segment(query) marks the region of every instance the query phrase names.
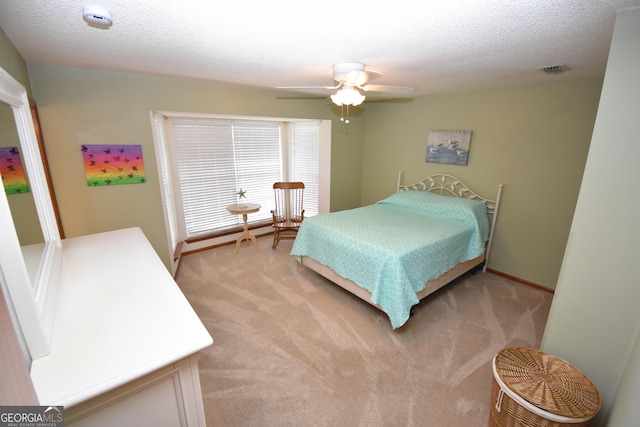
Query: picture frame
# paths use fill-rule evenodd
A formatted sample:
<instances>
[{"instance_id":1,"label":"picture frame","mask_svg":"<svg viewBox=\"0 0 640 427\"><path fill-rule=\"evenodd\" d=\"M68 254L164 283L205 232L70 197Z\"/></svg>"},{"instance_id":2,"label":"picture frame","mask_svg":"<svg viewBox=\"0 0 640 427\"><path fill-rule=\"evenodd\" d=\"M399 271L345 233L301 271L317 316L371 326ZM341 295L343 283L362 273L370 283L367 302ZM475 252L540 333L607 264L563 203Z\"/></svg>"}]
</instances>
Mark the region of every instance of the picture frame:
<instances>
[{"instance_id":1,"label":"picture frame","mask_svg":"<svg viewBox=\"0 0 640 427\"><path fill-rule=\"evenodd\" d=\"M466 166L468 162L472 131L467 130L461 131L430 131L428 135L426 155L426 162L456 165L461 166Z\"/></svg>"},{"instance_id":2,"label":"picture frame","mask_svg":"<svg viewBox=\"0 0 640 427\"><path fill-rule=\"evenodd\" d=\"M141 145L116 145L112 144L100 145L92 145L84 144L81 148L86 176L88 186L102 186L126 184L137 184L146 182Z\"/></svg>"},{"instance_id":3,"label":"picture frame","mask_svg":"<svg viewBox=\"0 0 640 427\"><path fill-rule=\"evenodd\" d=\"M0 173L5 191L7 195L26 193L28 193L29 189L24 168L21 161L18 147L0 147Z\"/></svg>"}]
</instances>

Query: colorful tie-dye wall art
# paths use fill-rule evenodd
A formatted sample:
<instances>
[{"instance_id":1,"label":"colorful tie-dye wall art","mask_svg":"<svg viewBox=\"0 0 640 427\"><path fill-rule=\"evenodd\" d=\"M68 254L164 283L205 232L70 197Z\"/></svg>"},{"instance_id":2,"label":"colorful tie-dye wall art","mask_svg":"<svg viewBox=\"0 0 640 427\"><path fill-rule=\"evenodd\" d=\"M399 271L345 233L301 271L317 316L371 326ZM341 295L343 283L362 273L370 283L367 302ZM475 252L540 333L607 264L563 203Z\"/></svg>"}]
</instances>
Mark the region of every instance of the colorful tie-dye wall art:
<instances>
[{"instance_id":1,"label":"colorful tie-dye wall art","mask_svg":"<svg viewBox=\"0 0 640 427\"><path fill-rule=\"evenodd\" d=\"M0 173L6 194L9 195L29 192L29 188L26 179L25 173L19 154L18 147L0 147Z\"/></svg>"},{"instance_id":2,"label":"colorful tie-dye wall art","mask_svg":"<svg viewBox=\"0 0 640 427\"><path fill-rule=\"evenodd\" d=\"M88 186L98 186L141 183L145 182L144 166L141 145L82 145L81 149L83 157L87 181Z\"/></svg>"}]
</instances>

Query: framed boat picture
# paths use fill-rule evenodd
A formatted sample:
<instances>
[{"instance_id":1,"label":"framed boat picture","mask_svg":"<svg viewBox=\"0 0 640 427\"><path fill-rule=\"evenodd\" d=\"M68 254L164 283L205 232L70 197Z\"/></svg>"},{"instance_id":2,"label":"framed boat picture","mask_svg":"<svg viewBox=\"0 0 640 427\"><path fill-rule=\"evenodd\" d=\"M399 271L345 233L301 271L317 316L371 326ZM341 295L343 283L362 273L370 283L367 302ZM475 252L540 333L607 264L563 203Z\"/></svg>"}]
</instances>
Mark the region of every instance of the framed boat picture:
<instances>
[{"instance_id":1,"label":"framed boat picture","mask_svg":"<svg viewBox=\"0 0 640 427\"><path fill-rule=\"evenodd\" d=\"M426 158L426 162L447 164L463 166L467 166L469 153L472 131L430 131L428 136Z\"/></svg>"}]
</instances>

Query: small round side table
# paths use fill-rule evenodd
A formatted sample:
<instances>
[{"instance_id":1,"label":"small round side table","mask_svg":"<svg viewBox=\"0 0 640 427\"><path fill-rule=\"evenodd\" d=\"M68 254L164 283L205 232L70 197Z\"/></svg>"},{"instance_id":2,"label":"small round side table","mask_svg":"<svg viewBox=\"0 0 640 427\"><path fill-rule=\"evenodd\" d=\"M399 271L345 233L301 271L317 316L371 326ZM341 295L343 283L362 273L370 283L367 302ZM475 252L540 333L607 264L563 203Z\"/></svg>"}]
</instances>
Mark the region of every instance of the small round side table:
<instances>
[{"instance_id":1,"label":"small round side table","mask_svg":"<svg viewBox=\"0 0 640 427\"><path fill-rule=\"evenodd\" d=\"M237 238L234 253L237 253L241 243L243 240L252 241L257 251L260 251L255 236L251 235L248 230L247 217L248 214L258 212L262 206L260 204L252 203L245 203L243 204L233 204L228 206L227 209L231 214L236 215L242 215L243 219L244 233Z\"/></svg>"}]
</instances>

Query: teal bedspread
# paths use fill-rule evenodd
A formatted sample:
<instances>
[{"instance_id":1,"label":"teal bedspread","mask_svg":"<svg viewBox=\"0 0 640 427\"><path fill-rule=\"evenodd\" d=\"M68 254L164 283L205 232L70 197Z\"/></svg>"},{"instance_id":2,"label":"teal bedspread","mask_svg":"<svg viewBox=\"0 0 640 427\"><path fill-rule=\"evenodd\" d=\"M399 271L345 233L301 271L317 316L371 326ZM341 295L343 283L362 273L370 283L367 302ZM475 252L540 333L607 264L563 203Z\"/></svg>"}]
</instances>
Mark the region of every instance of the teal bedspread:
<instances>
[{"instance_id":1,"label":"teal bedspread","mask_svg":"<svg viewBox=\"0 0 640 427\"><path fill-rule=\"evenodd\" d=\"M483 253L489 230L489 224L484 203L480 201L450 197L419 191L407 191L397 193L375 204L364 207L306 218L301 226L291 252L293 256L308 256L369 291L373 302L379 305L388 316L394 329L400 327L408 320L411 307L419 302L416 293L423 289L427 282L443 274L460 263L475 258Z\"/></svg>"}]
</instances>

